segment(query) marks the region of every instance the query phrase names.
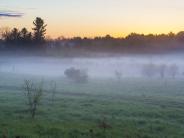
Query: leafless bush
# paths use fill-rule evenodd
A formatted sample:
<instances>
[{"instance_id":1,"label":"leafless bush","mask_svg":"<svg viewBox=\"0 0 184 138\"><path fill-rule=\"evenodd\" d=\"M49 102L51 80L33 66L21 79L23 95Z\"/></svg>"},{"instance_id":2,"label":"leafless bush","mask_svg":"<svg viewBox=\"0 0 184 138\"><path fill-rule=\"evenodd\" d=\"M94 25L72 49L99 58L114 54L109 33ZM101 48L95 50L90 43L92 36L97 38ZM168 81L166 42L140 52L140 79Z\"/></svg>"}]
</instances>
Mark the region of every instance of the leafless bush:
<instances>
[{"instance_id":1,"label":"leafless bush","mask_svg":"<svg viewBox=\"0 0 184 138\"><path fill-rule=\"evenodd\" d=\"M31 80L26 80L25 79L24 84L25 95L27 99L27 103L29 108L28 109L30 113L32 118L35 118L36 113L38 106L40 103L43 93L43 82L40 82L37 87Z\"/></svg>"},{"instance_id":2,"label":"leafless bush","mask_svg":"<svg viewBox=\"0 0 184 138\"><path fill-rule=\"evenodd\" d=\"M106 118L103 118L103 119L99 121L98 126L99 128L103 130L103 131L105 134L107 130L112 128L112 126L107 122Z\"/></svg>"}]
</instances>

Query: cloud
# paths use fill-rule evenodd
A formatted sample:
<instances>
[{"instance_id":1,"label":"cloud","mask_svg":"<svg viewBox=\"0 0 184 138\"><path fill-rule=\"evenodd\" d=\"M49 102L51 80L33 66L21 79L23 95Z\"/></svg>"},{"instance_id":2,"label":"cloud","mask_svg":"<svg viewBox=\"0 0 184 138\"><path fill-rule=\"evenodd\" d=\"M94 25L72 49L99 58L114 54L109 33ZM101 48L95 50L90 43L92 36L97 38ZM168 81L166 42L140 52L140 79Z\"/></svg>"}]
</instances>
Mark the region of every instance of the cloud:
<instances>
[{"instance_id":1,"label":"cloud","mask_svg":"<svg viewBox=\"0 0 184 138\"><path fill-rule=\"evenodd\" d=\"M23 16L23 13L13 12L8 12L0 11L0 17L12 17L19 18Z\"/></svg>"}]
</instances>

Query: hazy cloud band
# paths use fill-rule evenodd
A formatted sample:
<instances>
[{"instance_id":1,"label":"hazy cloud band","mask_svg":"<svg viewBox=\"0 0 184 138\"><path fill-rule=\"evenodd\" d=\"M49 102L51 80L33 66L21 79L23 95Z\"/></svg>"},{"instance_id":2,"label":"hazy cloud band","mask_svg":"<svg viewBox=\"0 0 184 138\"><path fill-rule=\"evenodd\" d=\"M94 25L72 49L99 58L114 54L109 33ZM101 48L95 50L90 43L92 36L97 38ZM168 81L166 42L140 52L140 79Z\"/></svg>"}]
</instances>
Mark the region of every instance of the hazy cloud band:
<instances>
[{"instance_id":1,"label":"hazy cloud band","mask_svg":"<svg viewBox=\"0 0 184 138\"><path fill-rule=\"evenodd\" d=\"M14 17L18 18L23 16L23 14L22 13L10 12L0 12L0 17Z\"/></svg>"}]
</instances>

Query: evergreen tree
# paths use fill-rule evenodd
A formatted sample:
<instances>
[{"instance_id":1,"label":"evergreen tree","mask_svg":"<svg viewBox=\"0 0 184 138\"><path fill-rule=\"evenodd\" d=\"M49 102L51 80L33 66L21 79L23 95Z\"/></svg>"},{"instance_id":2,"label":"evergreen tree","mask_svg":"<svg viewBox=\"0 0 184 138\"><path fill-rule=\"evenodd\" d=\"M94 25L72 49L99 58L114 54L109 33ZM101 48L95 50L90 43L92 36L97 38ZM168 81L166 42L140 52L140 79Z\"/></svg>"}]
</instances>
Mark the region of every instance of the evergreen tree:
<instances>
[{"instance_id":1,"label":"evergreen tree","mask_svg":"<svg viewBox=\"0 0 184 138\"><path fill-rule=\"evenodd\" d=\"M34 35L33 38L36 43L40 43L44 42L45 38L46 30L46 26L47 26L44 22L44 20L38 17L37 17L35 21L33 22L34 26L33 31L34 31Z\"/></svg>"}]
</instances>

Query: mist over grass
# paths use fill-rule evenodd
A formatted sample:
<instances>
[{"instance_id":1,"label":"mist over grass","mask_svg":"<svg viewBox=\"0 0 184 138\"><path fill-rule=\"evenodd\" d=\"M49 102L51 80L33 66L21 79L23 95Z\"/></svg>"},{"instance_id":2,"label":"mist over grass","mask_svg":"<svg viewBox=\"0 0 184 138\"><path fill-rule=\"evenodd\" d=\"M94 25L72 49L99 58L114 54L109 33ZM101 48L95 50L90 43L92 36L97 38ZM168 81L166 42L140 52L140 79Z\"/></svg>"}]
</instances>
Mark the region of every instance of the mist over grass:
<instances>
[{"instance_id":1,"label":"mist over grass","mask_svg":"<svg viewBox=\"0 0 184 138\"><path fill-rule=\"evenodd\" d=\"M159 67L164 66L165 76L163 76L167 78L171 78L169 71L172 66L176 66L176 72L175 76L182 79L184 71L184 65L183 60L184 56L181 54L173 54L155 55L126 55L122 56L104 57L88 57L78 58L80 57L72 58L67 58L49 57L43 56L45 57L35 56L1 56L0 61L0 72L5 73L20 74L29 75L48 76L59 77L64 78L64 71L72 67L78 69L80 69L87 72L90 78L115 78L116 72L121 73L122 78L147 77L145 72L143 71L147 69L149 72L149 66L153 66L152 69L155 68L155 74L153 74L153 78L159 78Z\"/></svg>"},{"instance_id":2,"label":"mist over grass","mask_svg":"<svg viewBox=\"0 0 184 138\"><path fill-rule=\"evenodd\" d=\"M183 112L183 100L184 96L183 91L183 84L184 80L168 80L166 84L162 79L155 79L125 78L119 81L108 79L94 79L84 84L72 83L63 78L57 77L44 77L44 92L41 103L38 108L37 114L35 120L30 119L30 116L27 110L26 100L23 91L22 86L25 78L34 81L35 83L40 81L43 78L39 76L7 73L0 73L1 80L0 81L0 98L1 102L0 109L1 109L0 116L0 129L1 127L0 135L8 135L8 137L20 136L37 138L38 137L58 137L62 136L65 138L72 138L72 136L80 137L91 138L90 130L92 130L96 138L100 138L104 137L109 138L114 137L118 138L127 137L140 138L138 137L161 138L166 137L170 138L177 137L181 137L184 135L183 130ZM50 82L54 80L57 84L56 95L53 105L52 102L50 87ZM110 127L105 134L103 128L99 128L99 122L104 119L105 118L106 122ZM6 133L7 131L12 133Z\"/></svg>"}]
</instances>

